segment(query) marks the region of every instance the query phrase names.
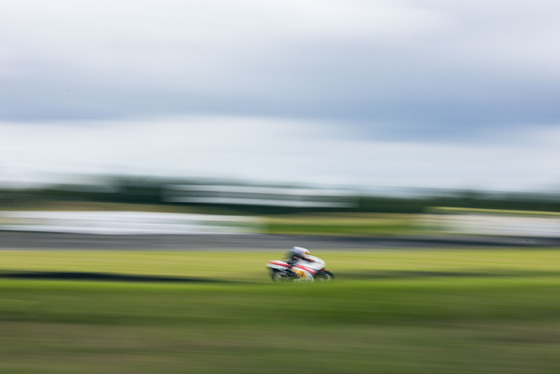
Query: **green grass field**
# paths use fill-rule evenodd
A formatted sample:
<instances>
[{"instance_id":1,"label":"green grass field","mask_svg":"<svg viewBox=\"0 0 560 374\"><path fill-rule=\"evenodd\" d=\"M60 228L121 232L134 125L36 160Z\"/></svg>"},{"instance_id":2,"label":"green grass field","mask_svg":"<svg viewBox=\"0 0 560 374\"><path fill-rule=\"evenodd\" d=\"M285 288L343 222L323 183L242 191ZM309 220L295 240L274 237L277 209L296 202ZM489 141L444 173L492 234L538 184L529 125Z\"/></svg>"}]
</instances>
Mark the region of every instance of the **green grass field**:
<instances>
[{"instance_id":1,"label":"green grass field","mask_svg":"<svg viewBox=\"0 0 560 374\"><path fill-rule=\"evenodd\" d=\"M286 371L316 373L442 373L558 373L560 366L560 249L495 250L448 250L433 251L409 250L379 251L314 251L339 278L333 283L311 284L270 284L264 266L266 261L278 258L283 254L267 251L257 252L61 251L0 251L0 373L278 373Z\"/></svg>"}]
</instances>

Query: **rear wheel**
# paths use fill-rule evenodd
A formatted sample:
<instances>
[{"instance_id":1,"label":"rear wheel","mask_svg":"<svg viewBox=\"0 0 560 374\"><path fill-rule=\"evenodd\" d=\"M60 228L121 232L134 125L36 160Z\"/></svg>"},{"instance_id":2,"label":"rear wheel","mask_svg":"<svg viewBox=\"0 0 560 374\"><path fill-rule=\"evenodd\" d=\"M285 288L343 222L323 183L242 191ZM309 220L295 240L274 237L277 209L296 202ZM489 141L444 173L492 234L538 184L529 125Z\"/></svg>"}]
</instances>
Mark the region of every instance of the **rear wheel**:
<instances>
[{"instance_id":1,"label":"rear wheel","mask_svg":"<svg viewBox=\"0 0 560 374\"><path fill-rule=\"evenodd\" d=\"M325 270L318 273L315 278L318 281L322 282L334 280L335 278L334 274L329 271L327 271Z\"/></svg>"}]
</instances>

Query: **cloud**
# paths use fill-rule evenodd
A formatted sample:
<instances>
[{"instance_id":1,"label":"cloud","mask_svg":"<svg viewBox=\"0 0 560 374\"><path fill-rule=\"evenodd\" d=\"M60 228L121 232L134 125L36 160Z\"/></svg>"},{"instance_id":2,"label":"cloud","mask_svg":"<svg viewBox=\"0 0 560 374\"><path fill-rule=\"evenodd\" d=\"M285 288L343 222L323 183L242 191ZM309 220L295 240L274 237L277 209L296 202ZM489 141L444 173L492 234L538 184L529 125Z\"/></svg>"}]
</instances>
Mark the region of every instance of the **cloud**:
<instances>
[{"instance_id":1,"label":"cloud","mask_svg":"<svg viewBox=\"0 0 560 374\"><path fill-rule=\"evenodd\" d=\"M560 51L556 47L560 26L556 19L560 5L553 0L513 3L502 0L489 3L478 0L446 2L431 0L412 1L364 0L340 1L328 0L290 1L271 0L143 1L66 1L7 0L0 5L0 82L1 118L7 121L50 121L182 116L227 116L297 118L304 120L333 120L353 126L376 139L399 140L480 139L488 127L507 130L528 123L558 123L560 110L554 99L560 95Z\"/></svg>"},{"instance_id":2,"label":"cloud","mask_svg":"<svg viewBox=\"0 0 560 374\"><path fill-rule=\"evenodd\" d=\"M557 145L560 138L558 127L546 127L537 132L522 130L505 139L487 144L451 143L416 141L377 141L364 138L352 138L340 123L311 121L240 117L179 117L142 120L89 122L87 126L79 126L66 122L53 123L49 126L37 124L0 123L0 154L3 181L51 181L76 174L95 175L110 173L140 175L229 178L253 181L374 186L463 188L484 188L496 190L533 190L551 188L560 182L560 157Z\"/></svg>"},{"instance_id":3,"label":"cloud","mask_svg":"<svg viewBox=\"0 0 560 374\"><path fill-rule=\"evenodd\" d=\"M34 1L9 1L4 6L2 20L7 57L11 55L16 66L21 59L34 58L41 64L88 71L98 74L126 73L121 79L131 78L135 82L144 80L152 84L155 79L172 77L175 82L177 73L183 73L192 78L225 70L229 73L237 70L250 61L261 63L277 58L286 58L290 48L317 43L334 44L356 40L369 43L373 37L383 44L386 37L412 35L429 30L438 22L436 12L393 5L388 2L379 2L374 6L362 1L343 3L328 0L300 2L275 0L259 1L243 0L234 2L222 1L83 1L79 4L66 0L53 0L46 6ZM137 77L135 73L148 73Z\"/></svg>"}]
</instances>

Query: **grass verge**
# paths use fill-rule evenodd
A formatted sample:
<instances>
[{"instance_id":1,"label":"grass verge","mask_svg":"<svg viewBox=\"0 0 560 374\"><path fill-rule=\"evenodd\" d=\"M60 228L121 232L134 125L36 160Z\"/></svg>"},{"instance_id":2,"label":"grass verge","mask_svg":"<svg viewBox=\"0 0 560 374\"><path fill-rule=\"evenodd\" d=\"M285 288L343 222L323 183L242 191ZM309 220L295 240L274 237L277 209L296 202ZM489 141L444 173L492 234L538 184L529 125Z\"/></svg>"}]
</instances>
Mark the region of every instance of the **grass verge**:
<instances>
[{"instance_id":1,"label":"grass verge","mask_svg":"<svg viewBox=\"0 0 560 374\"><path fill-rule=\"evenodd\" d=\"M275 373L286 370L316 373L556 373L560 363L560 275L556 270L560 254L558 250L440 251L406 251L385 252L316 252L340 278L335 283L271 285L265 276L264 263L271 258L271 253L90 251L18 252L0 252L2 263L0 274L0 373ZM70 271L74 273L153 275L184 278L175 282L152 281L52 279L48 274ZM24 271L44 273L44 279L13 278L8 275ZM194 277L224 282L191 282Z\"/></svg>"}]
</instances>

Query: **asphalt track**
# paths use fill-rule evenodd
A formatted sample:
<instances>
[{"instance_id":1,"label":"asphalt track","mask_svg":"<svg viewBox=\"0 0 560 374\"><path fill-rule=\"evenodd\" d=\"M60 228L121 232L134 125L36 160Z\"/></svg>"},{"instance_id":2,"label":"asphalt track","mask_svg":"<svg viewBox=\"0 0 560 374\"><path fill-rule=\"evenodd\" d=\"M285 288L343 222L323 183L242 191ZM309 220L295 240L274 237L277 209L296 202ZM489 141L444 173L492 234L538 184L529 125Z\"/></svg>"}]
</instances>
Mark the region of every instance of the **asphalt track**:
<instances>
[{"instance_id":1,"label":"asphalt track","mask_svg":"<svg viewBox=\"0 0 560 374\"><path fill-rule=\"evenodd\" d=\"M275 235L265 235L261 234L245 235L109 235L21 232L0 232L0 249L6 250L21 249L103 249L180 250L286 250L294 246L302 246L314 249L382 249L415 248L419 249L461 247L466 248L507 247L560 247L560 238L508 237L460 237L426 236L372 237L311 236Z\"/></svg>"}]
</instances>

